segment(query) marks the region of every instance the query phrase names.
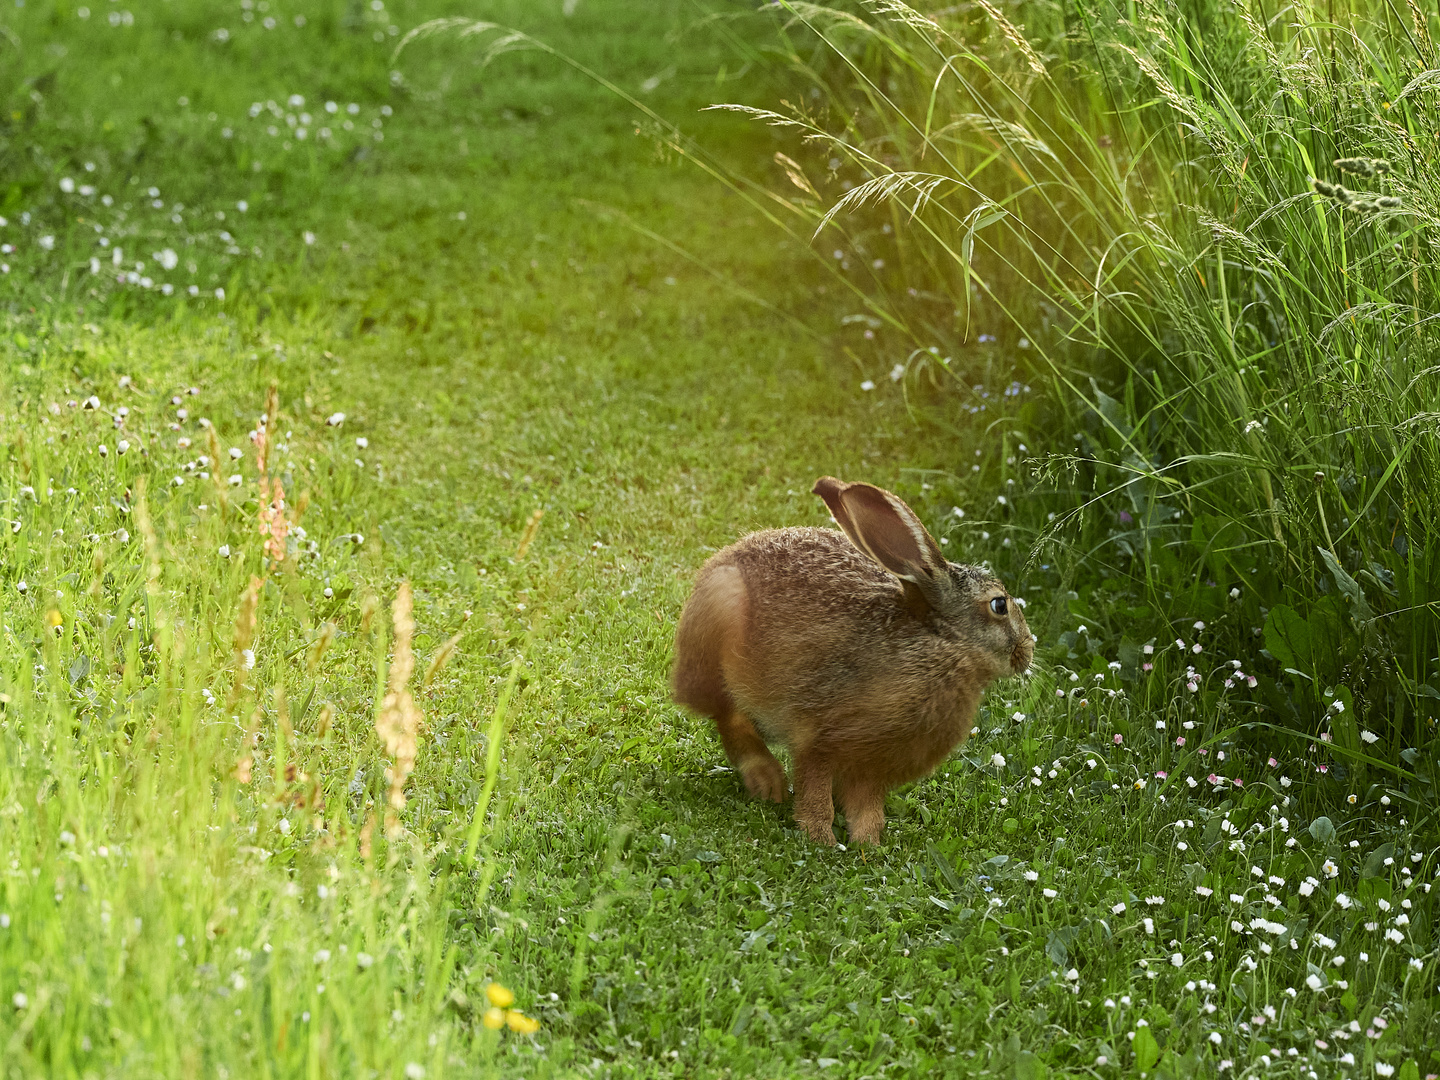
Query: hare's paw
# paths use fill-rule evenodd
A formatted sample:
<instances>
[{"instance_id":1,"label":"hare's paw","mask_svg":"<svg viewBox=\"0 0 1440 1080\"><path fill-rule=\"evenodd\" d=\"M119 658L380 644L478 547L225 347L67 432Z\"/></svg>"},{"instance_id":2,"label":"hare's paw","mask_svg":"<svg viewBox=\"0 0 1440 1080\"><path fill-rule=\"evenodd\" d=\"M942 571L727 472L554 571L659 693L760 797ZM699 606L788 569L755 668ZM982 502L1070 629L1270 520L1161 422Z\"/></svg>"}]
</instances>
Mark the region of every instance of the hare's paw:
<instances>
[{"instance_id":1,"label":"hare's paw","mask_svg":"<svg viewBox=\"0 0 1440 1080\"><path fill-rule=\"evenodd\" d=\"M800 827L812 841L820 845L830 847L836 846L837 842L831 823L827 821L797 819L797 823Z\"/></svg>"},{"instance_id":2,"label":"hare's paw","mask_svg":"<svg viewBox=\"0 0 1440 1080\"><path fill-rule=\"evenodd\" d=\"M747 789L753 797L777 803L783 803L788 795L788 785L783 768L773 756L768 753L763 757L756 755L745 762L740 768L741 775Z\"/></svg>"},{"instance_id":3,"label":"hare's paw","mask_svg":"<svg viewBox=\"0 0 1440 1080\"><path fill-rule=\"evenodd\" d=\"M878 819L872 818L850 823L847 819L847 826L850 842L854 844L865 845L875 845L880 843L884 822L883 816Z\"/></svg>"}]
</instances>

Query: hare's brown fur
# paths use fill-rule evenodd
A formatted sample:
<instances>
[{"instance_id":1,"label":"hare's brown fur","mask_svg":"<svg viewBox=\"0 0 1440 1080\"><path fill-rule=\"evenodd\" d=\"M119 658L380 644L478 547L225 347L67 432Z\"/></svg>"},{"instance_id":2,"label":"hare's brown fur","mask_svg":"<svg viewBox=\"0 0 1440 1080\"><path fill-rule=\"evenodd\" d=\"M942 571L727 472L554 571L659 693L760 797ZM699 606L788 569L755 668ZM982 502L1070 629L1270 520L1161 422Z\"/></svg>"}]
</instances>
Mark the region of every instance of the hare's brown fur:
<instances>
[{"instance_id":1,"label":"hare's brown fur","mask_svg":"<svg viewBox=\"0 0 1440 1080\"><path fill-rule=\"evenodd\" d=\"M715 719L727 755L753 795L779 802L786 794L785 773L766 743L785 745L794 759L797 822L817 841L834 844L832 794L838 794L853 841L876 842L884 823L883 802L887 789L927 774L969 734L985 686L1028 665L1033 646L1022 616L1000 620L983 607L999 584L979 570L945 563L935 546L932 562L943 586L914 574L903 580L841 532L816 528L786 528L750 534L713 556L701 569L676 633L675 700ZM834 482L838 490L864 488L884 496L910 515L908 507L880 489ZM834 503L841 524L864 532Z\"/></svg>"}]
</instances>

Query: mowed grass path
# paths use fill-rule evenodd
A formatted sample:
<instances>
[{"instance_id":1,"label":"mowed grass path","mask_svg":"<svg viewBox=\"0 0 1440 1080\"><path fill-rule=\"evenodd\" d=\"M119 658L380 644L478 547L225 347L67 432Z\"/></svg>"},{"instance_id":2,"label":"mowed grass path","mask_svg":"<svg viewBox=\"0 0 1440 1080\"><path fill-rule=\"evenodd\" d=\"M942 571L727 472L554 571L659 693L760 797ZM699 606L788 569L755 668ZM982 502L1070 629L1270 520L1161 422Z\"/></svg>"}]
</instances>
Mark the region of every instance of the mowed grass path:
<instances>
[{"instance_id":1,"label":"mowed grass path","mask_svg":"<svg viewBox=\"0 0 1440 1080\"><path fill-rule=\"evenodd\" d=\"M386 10L327 8L270 30L201 4L115 28L39 16L19 29L37 75L51 38L69 48L29 137L47 152L52 183L95 157L101 190L157 189L205 218L195 260L201 297L90 285L91 215L36 187L22 196L56 229L55 259L11 281L5 422L7 483L5 693L0 964L5 1067L11 1075L888 1075L1133 1068L1208 1074L1265 1059L1297 1076L1423 1058L1435 1038L1427 860L1369 793L1352 818L1311 826L1310 764L1248 755L1227 733L1236 717L1187 709L1172 656L1155 675L1055 668L993 692L976 740L933 778L890 796L885 845L870 852L815 850L783 809L746 800L709 727L666 700L672 629L693 572L710 552L751 528L827 520L809 485L822 472L894 486L972 559L997 555L975 508L995 501L967 472L976 450L998 452L1000 428L948 435L914 422L895 384L860 392L861 371L825 335L840 315L802 254L706 177L659 152L630 108L550 57L512 54L479 71L472 45L437 38L389 61L397 30L453 10L421 3ZM769 157L767 136L696 108L709 101L767 94L735 44L690 6L583 2L491 7L645 97L742 164ZM392 644L388 607L405 580L415 589L416 698L426 718L393 836L385 836L388 753L375 732ZM279 387L271 474L309 497L303 536L283 565L261 562L259 481L248 440L271 384ZM309 102L355 99L385 138L355 135L339 154L279 147L283 119L246 110L302 91ZM614 207L820 330L821 337L736 296L704 269L631 230L599 208ZM490 1032L481 1021L492 979L510 988L539 1033ZM223 503L205 480L203 416L241 457ZM105 235L142 256L170 238L133 191L134 218ZM514 677L498 785L480 824L492 715ZM1246 787L1183 782L1214 769L1222 749ZM1040 630L1058 600L1015 580ZM253 658L234 651L257 573ZM463 630L450 666L426 676L447 639ZM136 516L141 473L156 537Z\"/></svg>"}]
</instances>

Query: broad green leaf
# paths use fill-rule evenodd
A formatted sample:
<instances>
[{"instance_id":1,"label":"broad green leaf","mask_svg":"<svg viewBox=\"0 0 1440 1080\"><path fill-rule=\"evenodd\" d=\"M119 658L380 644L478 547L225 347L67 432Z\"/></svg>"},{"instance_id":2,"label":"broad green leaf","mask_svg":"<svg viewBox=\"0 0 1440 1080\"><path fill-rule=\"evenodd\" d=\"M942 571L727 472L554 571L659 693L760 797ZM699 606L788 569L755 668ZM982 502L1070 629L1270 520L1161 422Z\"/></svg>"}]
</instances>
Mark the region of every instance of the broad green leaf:
<instances>
[{"instance_id":1,"label":"broad green leaf","mask_svg":"<svg viewBox=\"0 0 1440 1080\"><path fill-rule=\"evenodd\" d=\"M1048 1073L1047 1067L1041 1059L1030 1051L1021 1051L1016 1058L1014 1068L1015 1080L1042 1080Z\"/></svg>"},{"instance_id":2,"label":"broad green leaf","mask_svg":"<svg viewBox=\"0 0 1440 1080\"><path fill-rule=\"evenodd\" d=\"M1387 843L1371 852L1364 862L1361 872L1361 878L1377 878L1385 872L1384 859L1394 858L1395 848L1394 843Z\"/></svg>"},{"instance_id":3,"label":"broad green leaf","mask_svg":"<svg viewBox=\"0 0 1440 1080\"><path fill-rule=\"evenodd\" d=\"M1160 1048L1148 1026L1138 1028L1132 1045L1135 1055L1135 1062L1137 1070L1144 1072L1151 1070L1158 1061L1160 1056Z\"/></svg>"},{"instance_id":4,"label":"broad green leaf","mask_svg":"<svg viewBox=\"0 0 1440 1080\"><path fill-rule=\"evenodd\" d=\"M1310 631L1307 622L1292 608L1284 604L1277 604L1269 613L1264 628L1265 647L1284 667L1305 670L1312 670Z\"/></svg>"},{"instance_id":5,"label":"broad green leaf","mask_svg":"<svg viewBox=\"0 0 1440 1080\"><path fill-rule=\"evenodd\" d=\"M1318 547L1319 553L1341 593L1346 597L1351 606L1351 613L1356 620L1368 622L1374 618L1360 585L1339 563L1334 554L1324 547Z\"/></svg>"}]
</instances>

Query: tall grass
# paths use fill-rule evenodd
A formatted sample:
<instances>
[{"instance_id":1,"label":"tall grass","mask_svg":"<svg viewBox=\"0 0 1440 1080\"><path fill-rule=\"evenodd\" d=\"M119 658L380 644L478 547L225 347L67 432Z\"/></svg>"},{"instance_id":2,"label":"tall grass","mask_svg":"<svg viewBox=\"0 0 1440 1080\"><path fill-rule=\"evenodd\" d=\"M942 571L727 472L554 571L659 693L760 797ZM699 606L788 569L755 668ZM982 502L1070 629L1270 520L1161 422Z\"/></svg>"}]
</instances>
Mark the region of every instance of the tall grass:
<instances>
[{"instance_id":1,"label":"tall grass","mask_svg":"<svg viewBox=\"0 0 1440 1080\"><path fill-rule=\"evenodd\" d=\"M1429 15L1388 5L1096 2L914 7L895 0L850 4L783 3L779 38L807 93L782 111L744 110L796 136L776 175L784 200L848 266L883 320L920 346L912 361L968 384L967 346L989 330L1053 390L1048 438L1033 432L1040 482L1020 509L1047 540L1127 578L1164 617L1207 620L1233 650L1265 648L1273 661L1259 689L1266 721L1334 741L1349 757L1409 770L1398 754L1430 737L1435 722L1440 564L1435 557L1440 356L1436 335L1440 199L1432 179L1440 128L1433 102L1440 81Z\"/></svg>"},{"instance_id":2,"label":"tall grass","mask_svg":"<svg viewBox=\"0 0 1440 1080\"><path fill-rule=\"evenodd\" d=\"M459 642L430 636L438 616L426 603L420 640L411 588L390 578L378 542L351 531L375 481L350 461L338 416L274 388L246 440L243 399L187 389L171 370L114 377L109 354L59 329L47 341L78 364L63 372L40 350L0 378L3 634L0 638L0 989L9 1037L0 1059L16 1075L79 1075L103 1070L150 1075L319 1075L319 1069L418 1077L488 1058L500 1036L469 1024L488 973L461 968L451 909L483 906L495 859L476 867L475 848L495 823L473 793L495 789L506 720L497 710L487 756L471 728L421 710L482 703L442 670ZM533 1031L533 1022L515 1012L514 1029ZM152 334L131 339L163 353Z\"/></svg>"}]
</instances>

